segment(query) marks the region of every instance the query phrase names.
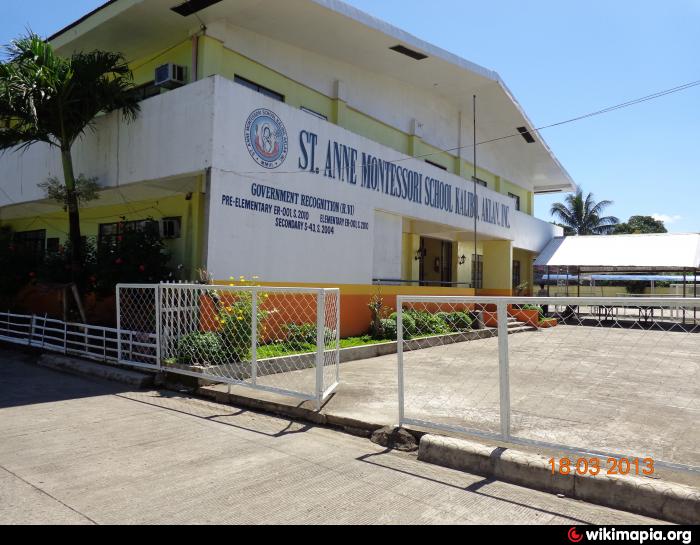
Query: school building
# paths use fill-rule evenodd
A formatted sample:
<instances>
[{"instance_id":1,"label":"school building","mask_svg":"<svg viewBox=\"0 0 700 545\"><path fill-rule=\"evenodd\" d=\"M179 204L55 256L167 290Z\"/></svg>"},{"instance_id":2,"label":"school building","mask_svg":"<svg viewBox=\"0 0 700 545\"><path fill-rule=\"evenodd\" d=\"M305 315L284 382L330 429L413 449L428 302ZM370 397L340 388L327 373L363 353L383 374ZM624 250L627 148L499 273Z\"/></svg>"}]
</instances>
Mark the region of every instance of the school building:
<instances>
[{"instance_id":1,"label":"school building","mask_svg":"<svg viewBox=\"0 0 700 545\"><path fill-rule=\"evenodd\" d=\"M81 213L83 234L100 239L152 219L157 221L184 279L192 279L200 267L222 281L242 275L278 285L341 286L348 309L361 309L379 284L384 295L441 293L510 295L517 285L532 289L534 258L561 230L533 217L536 194L574 191L574 184L498 74L452 54L337 0L112 0L49 38L60 54L99 49L122 52L130 62L142 101L140 118L127 125L117 113L98 118L95 129L74 146L75 173L97 178L104 190ZM45 196L36 184L62 174L59 153L37 144L24 153L9 153L0 157L0 225L10 225L19 241L53 248L67 239L68 215ZM477 95L477 176L473 177L473 95Z\"/></svg>"}]
</instances>

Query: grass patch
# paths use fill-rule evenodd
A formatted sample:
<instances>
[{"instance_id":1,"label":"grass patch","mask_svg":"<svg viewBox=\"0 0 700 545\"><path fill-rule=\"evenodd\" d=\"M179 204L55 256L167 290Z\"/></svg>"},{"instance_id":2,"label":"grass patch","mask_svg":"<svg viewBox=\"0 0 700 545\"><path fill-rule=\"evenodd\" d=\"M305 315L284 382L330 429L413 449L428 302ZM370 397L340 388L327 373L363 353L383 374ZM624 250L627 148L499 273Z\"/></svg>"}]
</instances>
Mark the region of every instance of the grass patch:
<instances>
[{"instance_id":1,"label":"grass patch","mask_svg":"<svg viewBox=\"0 0 700 545\"><path fill-rule=\"evenodd\" d=\"M315 353L316 349L315 344L297 343L276 343L274 344L259 346L257 352L258 359L268 359L296 355ZM341 339L340 345L341 349L358 347L379 344L388 341L375 340L368 336L354 337L345 339Z\"/></svg>"}]
</instances>

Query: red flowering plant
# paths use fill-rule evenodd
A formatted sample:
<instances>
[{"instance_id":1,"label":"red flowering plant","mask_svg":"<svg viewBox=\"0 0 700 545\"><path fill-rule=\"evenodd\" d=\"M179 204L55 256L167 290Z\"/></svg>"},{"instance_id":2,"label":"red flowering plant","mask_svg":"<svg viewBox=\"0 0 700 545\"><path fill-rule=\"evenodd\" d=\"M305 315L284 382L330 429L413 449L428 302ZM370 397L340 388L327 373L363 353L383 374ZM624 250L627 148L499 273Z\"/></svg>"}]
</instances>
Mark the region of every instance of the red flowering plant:
<instances>
[{"instance_id":1,"label":"red flowering plant","mask_svg":"<svg viewBox=\"0 0 700 545\"><path fill-rule=\"evenodd\" d=\"M158 222L151 219L142 222L119 224L119 235L106 239L100 240L97 249L97 271L96 276L98 293L112 294L116 285L120 283L156 283L166 280L172 276L172 269L168 266L171 258L160 235Z\"/></svg>"},{"instance_id":2,"label":"red flowering plant","mask_svg":"<svg viewBox=\"0 0 700 545\"><path fill-rule=\"evenodd\" d=\"M71 265L72 248L69 240L54 252L47 252L37 276L41 282L56 284L68 284L75 281L78 285L82 293L94 292L96 285L96 244L94 238L85 238L81 253L81 260L82 264L78 276L73 275Z\"/></svg>"}]
</instances>

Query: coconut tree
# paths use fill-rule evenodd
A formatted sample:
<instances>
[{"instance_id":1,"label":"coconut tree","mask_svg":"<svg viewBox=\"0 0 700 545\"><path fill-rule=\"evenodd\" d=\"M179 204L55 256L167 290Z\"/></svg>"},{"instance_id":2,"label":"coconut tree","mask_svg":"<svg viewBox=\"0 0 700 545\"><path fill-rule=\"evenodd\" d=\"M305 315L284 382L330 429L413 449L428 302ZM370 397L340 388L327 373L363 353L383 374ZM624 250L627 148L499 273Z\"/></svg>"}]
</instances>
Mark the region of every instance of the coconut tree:
<instances>
[{"instance_id":1,"label":"coconut tree","mask_svg":"<svg viewBox=\"0 0 700 545\"><path fill-rule=\"evenodd\" d=\"M59 56L48 43L35 34L29 33L5 47L6 60L0 64L0 128L0 150L24 150L37 143L44 143L60 152L63 170L62 192L50 183L54 197L60 193L69 216L71 263L74 279L82 266L82 251L79 206L94 190L94 181L75 176L71 151L75 142L94 126L97 114L120 111L128 122L138 117L139 106L134 95L132 74L122 54L102 51L74 54L68 57Z\"/></svg>"},{"instance_id":2,"label":"coconut tree","mask_svg":"<svg viewBox=\"0 0 700 545\"><path fill-rule=\"evenodd\" d=\"M564 228L567 235L598 235L611 234L619 222L619 218L612 216L603 216L603 211L614 203L608 200L596 202L591 192L584 198L583 191L579 188L575 194L567 196L564 203L555 203L551 209L551 213Z\"/></svg>"}]
</instances>

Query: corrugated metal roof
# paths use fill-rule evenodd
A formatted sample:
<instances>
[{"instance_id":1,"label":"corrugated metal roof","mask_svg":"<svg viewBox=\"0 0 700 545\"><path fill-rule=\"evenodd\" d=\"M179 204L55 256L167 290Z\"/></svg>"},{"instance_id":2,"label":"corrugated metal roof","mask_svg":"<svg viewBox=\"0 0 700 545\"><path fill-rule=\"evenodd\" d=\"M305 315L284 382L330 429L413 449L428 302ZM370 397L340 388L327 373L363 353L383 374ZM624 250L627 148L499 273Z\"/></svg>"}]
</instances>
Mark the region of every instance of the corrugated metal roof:
<instances>
[{"instance_id":1,"label":"corrugated metal roof","mask_svg":"<svg viewBox=\"0 0 700 545\"><path fill-rule=\"evenodd\" d=\"M651 271L685 270L700 268L700 234L649 234L645 235L572 236L553 239L540 255L535 262L535 266L596 268L608 270L633 269Z\"/></svg>"}]
</instances>

